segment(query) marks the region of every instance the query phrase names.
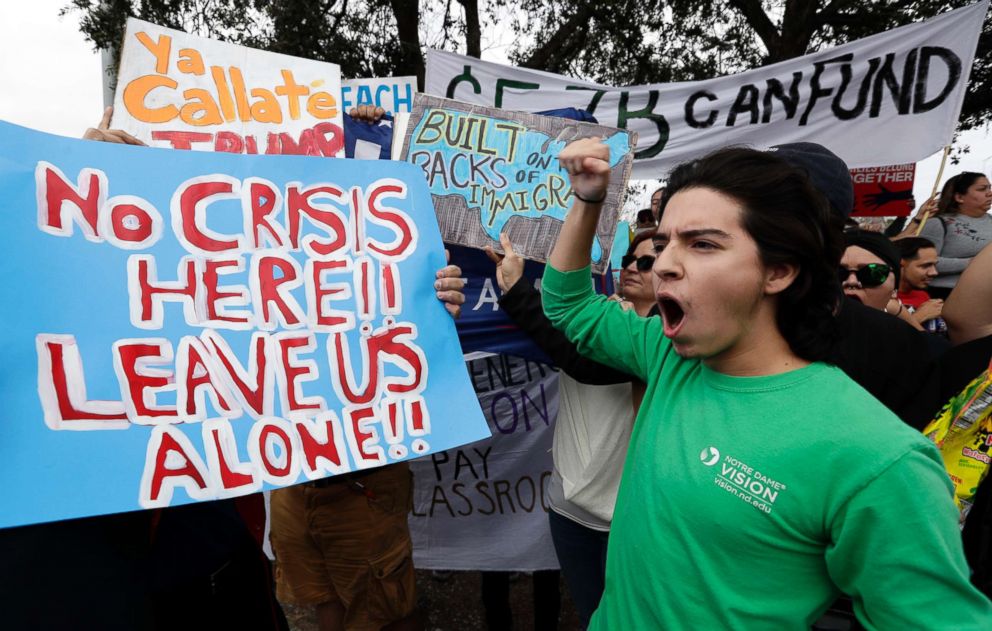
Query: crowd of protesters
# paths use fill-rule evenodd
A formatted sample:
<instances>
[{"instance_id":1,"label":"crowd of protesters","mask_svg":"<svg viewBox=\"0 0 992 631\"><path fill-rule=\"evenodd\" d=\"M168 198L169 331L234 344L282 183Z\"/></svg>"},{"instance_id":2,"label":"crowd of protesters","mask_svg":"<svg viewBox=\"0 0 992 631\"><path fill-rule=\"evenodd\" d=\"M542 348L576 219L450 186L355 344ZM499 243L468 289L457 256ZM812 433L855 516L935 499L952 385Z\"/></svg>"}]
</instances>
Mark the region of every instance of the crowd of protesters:
<instances>
[{"instance_id":1,"label":"crowd of protesters","mask_svg":"<svg viewBox=\"0 0 992 631\"><path fill-rule=\"evenodd\" d=\"M815 628L831 616L856 629L990 629L992 621L992 489L981 483L965 520L956 505L940 452L920 431L990 364L992 352L992 189L984 174L959 173L894 237L846 226L854 201L849 171L841 159L820 145L796 142L764 151L731 147L676 167L636 219L614 296L597 296L590 288L589 252L609 181L608 149L594 138L568 144L558 159L572 181L573 203L549 261L540 293L523 274L523 262L504 235L499 250L489 250L501 295L499 307L562 371L549 498L552 542L583 629L770 629ZM403 463L278 490L271 497L272 541L277 563L274 576L254 530L260 500L224 500L172 508L9 529L0 532L9 628L288 628L277 600L314 607L321 629L419 629L426 616L418 608L410 534L406 522L413 490L409 467ZM456 318L463 302L461 271L451 264L436 273L436 295ZM109 127L110 112L85 138L138 145L141 141ZM376 125L383 112L362 106L348 124ZM509 628L507 617L490 616L489 628ZM505 588L505 576L493 576L489 593Z\"/></svg>"}]
</instances>

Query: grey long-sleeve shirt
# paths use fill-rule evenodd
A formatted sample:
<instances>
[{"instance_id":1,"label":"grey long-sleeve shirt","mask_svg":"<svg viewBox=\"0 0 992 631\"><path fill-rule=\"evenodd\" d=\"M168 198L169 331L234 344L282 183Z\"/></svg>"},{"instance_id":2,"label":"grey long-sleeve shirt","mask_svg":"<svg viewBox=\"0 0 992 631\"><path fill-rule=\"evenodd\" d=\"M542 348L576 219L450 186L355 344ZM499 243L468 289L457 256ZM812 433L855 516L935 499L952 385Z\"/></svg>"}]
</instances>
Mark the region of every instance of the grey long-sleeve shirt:
<instances>
[{"instance_id":1,"label":"grey long-sleeve shirt","mask_svg":"<svg viewBox=\"0 0 992 631\"><path fill-rule=\"evenodd\" d=\"M977 218L959 214L943 215L943 224L937 216L928 220L920 235L934 243L939 255L937 266L939 274L931 283L935 287L953 288L973 257L992 241L992 215L986 214Z\"/></svg>"}]
</instances>

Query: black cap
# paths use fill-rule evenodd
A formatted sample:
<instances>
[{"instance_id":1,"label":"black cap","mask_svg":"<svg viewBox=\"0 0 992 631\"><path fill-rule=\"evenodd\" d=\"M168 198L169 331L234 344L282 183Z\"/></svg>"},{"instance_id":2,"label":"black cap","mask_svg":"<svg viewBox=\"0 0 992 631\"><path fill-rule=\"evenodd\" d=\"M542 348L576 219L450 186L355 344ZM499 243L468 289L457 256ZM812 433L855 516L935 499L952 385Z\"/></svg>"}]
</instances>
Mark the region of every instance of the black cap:
<instances>
[{"instance_id":1,"label":"black cap","mask_svg":"<svg viewBox=\"0 0 992 631\"><path fill-rule=\"evenodd\" d=\"M798 142L774 146L768 149L790 164L806 171L813 186L826 197L834 211L846 219L853 211L854 199L853 184L848 167L844 161L828 149L820 144L807 142Z\"/></svg>"},{"instance_id":2,"label":"black cap","mask_svg":"<svg viewBox=\"0 0 992 631\"><path fill-rule=\"evenodd\" d=\"M900 280L900 270L901 256L898 250L891 240L886 237L881 233L861 230L845 231L845 247L858 246L874 254L890 267L895 277L895 281L897 288Z\"/></svg>"}]
</instances>

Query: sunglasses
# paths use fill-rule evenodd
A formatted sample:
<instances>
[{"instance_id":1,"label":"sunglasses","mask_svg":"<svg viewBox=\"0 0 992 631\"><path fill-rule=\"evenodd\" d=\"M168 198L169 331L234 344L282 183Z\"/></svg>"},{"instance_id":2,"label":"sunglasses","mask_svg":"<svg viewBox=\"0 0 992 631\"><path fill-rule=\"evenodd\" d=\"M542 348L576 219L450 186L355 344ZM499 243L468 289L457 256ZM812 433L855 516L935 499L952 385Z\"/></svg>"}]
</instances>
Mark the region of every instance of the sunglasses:
<instances>
[{"instance_id":1,"label":"sunglasses","mask_svg":"<svg viewBox=\"0 0 992 631\"><path fill-rule=\"evenodd\" d=\"M839 278L842 284L847 280L853 271L859 283L865 288L873 288L882 285L887 279L891 271L890 265L872 263L860 268L856 270L851 270L841 267L839 270Z\"/></svg>"},{"instance_id":2,"label":"sunglasses","mask_svg":"<svg viewBox=\"0 0 992 631\"><path fill-rule=\"evenodd\" d=\"M632 254L627 254L622 257L621 262L621 269L626 269L632 263L636 262L636 269L640 272L647 272L652 268L655 262L655 257L651 255L644 255L637 257Z\"/></svg>"}]
</instances>

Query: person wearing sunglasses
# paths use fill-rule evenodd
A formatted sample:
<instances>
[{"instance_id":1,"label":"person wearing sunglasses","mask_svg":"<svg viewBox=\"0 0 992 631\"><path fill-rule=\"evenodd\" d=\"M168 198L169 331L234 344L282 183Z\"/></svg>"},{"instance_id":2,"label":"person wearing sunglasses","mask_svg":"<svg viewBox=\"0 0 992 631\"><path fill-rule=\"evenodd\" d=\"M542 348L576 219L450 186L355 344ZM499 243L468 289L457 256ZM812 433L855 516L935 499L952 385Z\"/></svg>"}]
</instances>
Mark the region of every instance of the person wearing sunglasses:
<instances>
[{"instance_id":1,"label":"person wearing sunglasses","mask_svg":"<svg viewBox=\"0 0 992 631\"><path fill-rule=\"evenodd\" d=\"M886 310L893 299L899 282L900 258L898 251L888 238L876 232L858 230L845 233L846 248L841 260L839 276L845 295L875 309ZM889 312L895 315L899 310L899 305Z\"/></svg>"},{"instance_id":2,"label":"person wearing sunglasses","mask_svg":"<svg viewBox=\"0 0 992 631\"><path fill-rule=\"evenodd\" d=\"M619 291L624 306L632 307L640 316L646 316L654 303L653 287L650 272L655 260L652 241L653 231L647 231L637 234L631 242L626 253L621 260L620 283Z\"/></svg>"}]
</instances>

